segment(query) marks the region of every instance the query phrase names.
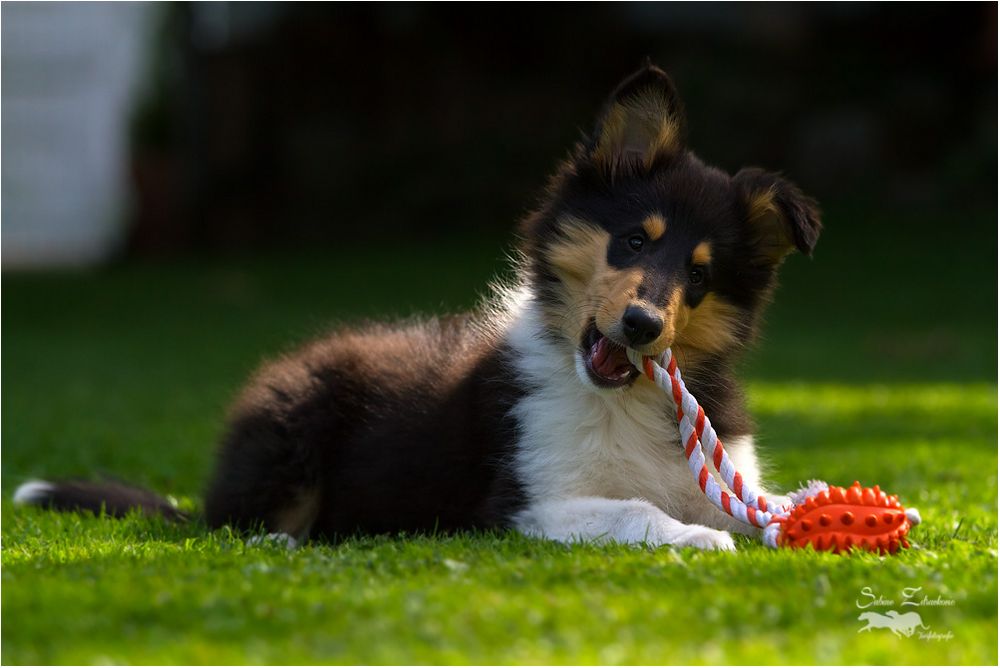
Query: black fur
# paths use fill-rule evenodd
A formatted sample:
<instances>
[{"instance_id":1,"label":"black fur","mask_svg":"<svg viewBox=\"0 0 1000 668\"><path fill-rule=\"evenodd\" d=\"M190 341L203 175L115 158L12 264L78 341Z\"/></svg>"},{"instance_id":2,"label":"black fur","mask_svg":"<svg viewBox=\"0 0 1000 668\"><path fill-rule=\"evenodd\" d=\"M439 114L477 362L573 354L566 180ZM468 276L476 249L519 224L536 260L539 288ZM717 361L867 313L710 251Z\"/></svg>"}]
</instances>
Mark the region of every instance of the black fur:
<instances>
[{"instance_id":1,"label":"black fur","mask_svg":"<svg viewBox=\"0 0 1000 668\"><path fill-rule=\"evenodd\" d=\"M66 511L87 511L119 518L126 516L130 511L137 510L149 516L161 516L169 520L178 521L187 519L186 514L178 510L166 499L149 490L113 481L96 482L81 480L64 480L57 483L52 483L50 492L34 500L36 504L53 510Z\"/></svg>"},{"instance_id":2,"label":"black fur","mask_svg":"<svg viewBox=\"0 0 1000 668\"><path fill-rule=\"evenodd\" d=\"M312 533L330 537L358 532L430 531L502 526L524 499L505 464L516 436L514 423L505 415L520 393L507 367L502 343L475 329L469 319L460 316L401 328L376 327L321 340L301 352L266 367L251 384L235 410L206 499L206 513L210 526L232 523L245 528L261 522L271 526L279 514L305 492L319 493L319 510Z\"/></svg>"}]
</instances>

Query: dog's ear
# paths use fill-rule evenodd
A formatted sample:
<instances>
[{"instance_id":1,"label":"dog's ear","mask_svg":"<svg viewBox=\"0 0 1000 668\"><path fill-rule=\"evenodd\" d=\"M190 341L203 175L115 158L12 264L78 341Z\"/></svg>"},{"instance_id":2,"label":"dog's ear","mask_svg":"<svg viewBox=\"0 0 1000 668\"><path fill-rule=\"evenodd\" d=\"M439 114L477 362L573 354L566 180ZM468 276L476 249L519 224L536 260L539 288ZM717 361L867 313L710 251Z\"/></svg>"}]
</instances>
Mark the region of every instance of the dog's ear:
<instances>
[{"instance_id":1,"label":"dog's ear","mask_svg":"<svg viewBox=\"0 0 1000 668\"><path fill-rule=\"evenodd\" d=\"M775 265L796 249L808 256L812 254L822 228L819 211L816 202L805 194L795 185L777 174L770 173L758 168L746 168L737 173L733 179L746 205L746 219L751 243L757 255L756 259L759 263Z\"/></svg>"},{"instance_id":2,"label":"dog's ear","mask_svg":"<svg viewBox=\"0 0 1000 668\"><path fill-rule=\"evenodd\" d=\"M643 67L620 83L608 100L598 121L587 152L589 158L602 165L611 166L624 162L638 161L648 168L660 157L677 152L682 147L683 113L675 87L669 76L647 59Z\"/></svg>"}]
</instances>

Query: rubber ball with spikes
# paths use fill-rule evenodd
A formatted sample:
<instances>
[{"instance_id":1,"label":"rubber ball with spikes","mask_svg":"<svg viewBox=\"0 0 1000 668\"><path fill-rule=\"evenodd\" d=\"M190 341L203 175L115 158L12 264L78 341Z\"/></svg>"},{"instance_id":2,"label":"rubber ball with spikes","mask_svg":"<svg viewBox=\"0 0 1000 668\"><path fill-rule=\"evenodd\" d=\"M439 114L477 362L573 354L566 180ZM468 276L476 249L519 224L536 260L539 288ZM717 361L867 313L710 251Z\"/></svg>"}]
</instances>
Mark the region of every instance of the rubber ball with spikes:
<instances>
[{"instance_id":1,"label":"rubber ball with spikes","mask_svg":"<svg viewBox=\"0 0 1000 668\"><path fill-rule=\"evenodd\" d=\"M780 546L802 548L811 545L818 551L844 552L853 548L886 554L894 554L901 548L910 547L906 537L911 525L910 518L896 496L886 494L877 487L863 487L856 480L850 488L831 486L797 504L787 516L778 520L782 524L777 538Z\"/></svg>"}]
</instances>

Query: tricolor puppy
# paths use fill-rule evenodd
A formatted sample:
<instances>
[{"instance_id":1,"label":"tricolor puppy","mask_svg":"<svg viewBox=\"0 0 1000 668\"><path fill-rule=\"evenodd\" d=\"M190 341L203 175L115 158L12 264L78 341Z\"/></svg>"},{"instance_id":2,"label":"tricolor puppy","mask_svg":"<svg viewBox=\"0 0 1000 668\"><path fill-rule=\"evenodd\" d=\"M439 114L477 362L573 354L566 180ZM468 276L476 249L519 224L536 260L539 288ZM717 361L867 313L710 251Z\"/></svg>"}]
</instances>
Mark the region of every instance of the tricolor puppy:
<instances>
[{"instance_id":1,"label":"tricolor puppy","mask_svg":"<svg viewBox=\"0 0 1000 668\"><path fill-rule=\"evenodd\" d=\"M474 313L419 322L340 330L260 369L235 404L205 500L207 524L286 534L297 541L369 533L511 527L531 535L563 541L592 540L733 549L729 532L750 530L710 505L688 471L671 401L627 361L626 346L652 356L671 346L692 392L700 399L740 472L759 488L751 425L732 366L751 339L784 257L796 250L810 255L821 228L814 202L781 177L752 167L731 176L700 161L683 143L683 120L675 88L664 71L648 65L624 81L608 100L591 138L576 147L551 180L542 205L521 224L517 279ZM157 496L117 484L32 481L18 490L17 500L61 508L101 508L118 515L133 507L174 516L178 513Z\"/></svg>"}]
</instances>

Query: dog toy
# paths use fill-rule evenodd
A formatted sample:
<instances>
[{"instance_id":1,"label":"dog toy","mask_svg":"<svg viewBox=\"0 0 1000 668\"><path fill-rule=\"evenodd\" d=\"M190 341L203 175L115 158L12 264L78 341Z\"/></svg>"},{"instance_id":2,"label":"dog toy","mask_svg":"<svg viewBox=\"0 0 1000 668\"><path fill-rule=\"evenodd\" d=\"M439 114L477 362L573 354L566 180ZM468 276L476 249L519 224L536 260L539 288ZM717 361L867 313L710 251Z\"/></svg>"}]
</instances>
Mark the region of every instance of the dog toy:
<instances>
[{"instance_id":1,"label":"dog toy","mask_svg":"<svg viewBox=\"0 0 1000 668\"><path fill-rule=\"evenodd\" d=\"M750 486L736 469L704 411L685 385L675 359L669 349L656 360L627 349L628 358L642 373L672 398L676 407L681 437L689 467L703 493L716 507L740 521L762 529L763 542L771 548L783 547L802 548L811 544L815 550L843 553L854 548L884 554L894 554L902 547L910 547L906 537L911 527L920 523L920 516L916 509L903 507L896 496L886 494L877 487L862 487L858 481L846 489L814 480L790 496L791 503L783 504L760 493ZM721 487L706 465L706 455L710 456L714 466L728 490Z\"/></svg>"}]
</instances>

